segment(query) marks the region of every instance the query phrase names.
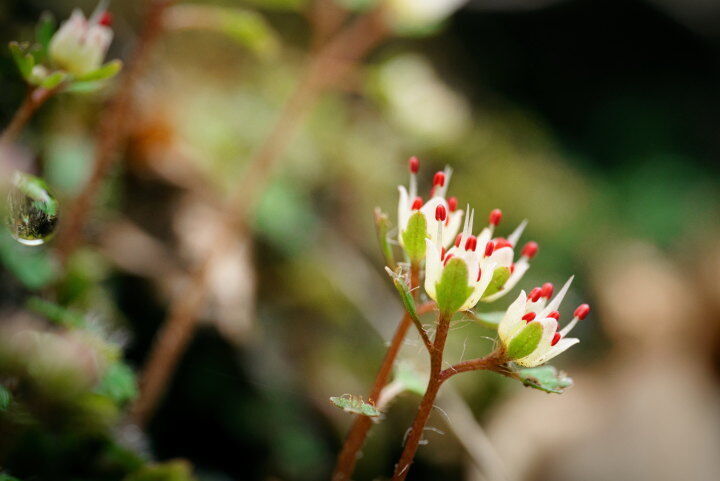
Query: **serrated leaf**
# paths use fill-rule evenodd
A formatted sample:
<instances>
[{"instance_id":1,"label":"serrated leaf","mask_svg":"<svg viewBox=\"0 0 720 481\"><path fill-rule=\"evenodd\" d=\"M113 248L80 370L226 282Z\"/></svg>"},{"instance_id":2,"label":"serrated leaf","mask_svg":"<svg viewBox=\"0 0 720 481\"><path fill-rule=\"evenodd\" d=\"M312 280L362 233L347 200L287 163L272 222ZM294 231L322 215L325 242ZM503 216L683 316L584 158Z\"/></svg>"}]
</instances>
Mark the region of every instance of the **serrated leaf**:
<instances>
[{"instance_id":1,"label":"serrated leaf","mask_svg":"<svg viewBox=\"0 0 720 481\"><path fill-rule=\"evenodd\" d=\"M418 263L424 259L426 251L427 223L425 216L418 210L409 218L407 226L402 235L404 249L411 261Z\"/></svg>"},{"instance_id":2,"label":"serrated leaf","mask_svg":"<svg viewBox=\"0 0 720 481\"><path fill-rule=\"evenodd\" d=\"M537 348L543 333L543 326L538 322L532 322L525 326L510 342L507 348L507 357L510 359L520 359L532 353Z\"/></svg>"},{"instance_id":3,"label":"serrated leaf","mask_svg":"<svg viewBox=\"0 0 720 481\"><path fill-rule=\"evenodd\" d=\"M469 285L468 280L468 271L466 263L461 258L451 258L444 267L441 277L436 286L436 302L440 311L446 315L452 315L460 309L471 294L473 290Z\"/></svg>"},{"instance_id":4,"label":"serrated leaf","mask_svg":"<svg viewBox=\"0 0 720 481\"><path fill-rule=\"evenodd\" d=\"M558 371L554 366L539 366L541 367L526 368L518 370L517 373L520 377L524 385L530 387L550 393L561 394L567 388L573 385L573 380L562 371Z\"/></svg>"},{"instance_id":5,"label":"serrated leaf","mask_svg":"<svg viewBox=\"0 0 720 481\"><path fill-rule=\"evenodd\" d=\"M69 328L81 328L85 326L86 322L84 316L79 313L49 301L36 297L30 297L26 303L27 308L43 316L53 323Z\"/></svg>"},{"instance_id":6,"label":"serrated leaf","mask_svg":"<svg viewBox=\"0 0 720 481\"><path fill-rule=\"evenodd\" d=\"M75 82L97 82L110 79L111 78L118 74L122 67L122 61L117 59L106 63L97 69L84 75L76 77Z\"/></svg>"},{"instance_id":7,"label":"serrated leaf","mask_svg":"<svg viewBox=\"0 0 720 481\"><path fill-rule=\"evenodd\" d=\"M390 223L387 214L383 213L380 208L376 208L374 212L374 217L377 239L387 267L391 269L395 269L395 261L392 248L388 239L388 234Z\"/></svg>"},{"instance_id":8,"label":"serrated leaf","mask_svg":"<svg viewBox=\"0 0 720 481\"><path fill-rule=\"evenodd\" d=\"M370 417L377 417L382 413L372 405L363 401L362 399L358 397L345 395L346 396L335 397L331 397L330 401L338 407L349 413L362 415Z\"/></svg>"},{"instance_id":9,"label":"serrated leaf","mask_svg":"<svg viewBox=\"0 0 720 481\"><path fill-rule=\"evenodd\" d=\"M505 311L485 312L479 313L471 311L468 311L467 314L470 319L480 325L489 329L497 330L497 329L505 314Z\"/></svg>"},{"instance_id":10,"label":"serrated leaf","mask_svg":"<svg viewBox=\"0 0 720 481\"><path fill-rule=\"evenodd\" d=\"M511 274L510 269L505 267L499 267L494 270L492 279L483 294L483 298L494 294L500 291L503 287L507 281Z\"/></svg>"},{"instance_id":11,"label":"serrated leaf","mask_svg":"<svg viewBox=\"0 0 720 481\"><path fill-rule=\"evenodd\" d=\"M12 400L12 395L10 391L4 386L0 385L0 411L6 411L8 408Z\"/></svg>"},{"instance_id":12,"label":"serrated leaf","mask_svg":"<svg viewBox=\"0 0 720 481\"><path fill-rule=\"evenodd\" d=\"M126 364L122 362L113 362L106 370L100 382L96 388L95 392L111 399L118 404L122 404L135 399L138 393L136 377L134 371Z\"/></svg>"},{"instance_id":13,"label":"serrated leaf","mask_svg":"<svg viewBox=\"0 0 720 481\"><path fill-rule=\"evenodd\" d=\"M21 44L17 42L10 42L9 47L13 58L23 78L27 80L31 79L33 67L35 66L35 58L28 52L29 44L25 43Z\"/></svg>"}]
</instances>

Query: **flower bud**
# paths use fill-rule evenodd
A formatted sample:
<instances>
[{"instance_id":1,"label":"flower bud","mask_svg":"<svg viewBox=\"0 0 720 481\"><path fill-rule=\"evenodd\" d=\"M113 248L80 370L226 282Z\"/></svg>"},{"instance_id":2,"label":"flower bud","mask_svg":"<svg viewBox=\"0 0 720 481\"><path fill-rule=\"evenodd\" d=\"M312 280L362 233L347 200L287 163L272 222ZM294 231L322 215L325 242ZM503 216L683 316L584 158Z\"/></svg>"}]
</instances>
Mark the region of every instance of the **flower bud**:
<instances>
[{"instance_id":1,"label":"flower bud","mask_svg":"<svg viewBox=\"0 0 720 481\"><path fill-rule=\"evenodd\" d=\"M87 19L80 10L76 9L68 20L64 22L52 38L50 42L48 51L51 62L61 69L78 77L88 74L100 68L113 37L113 30L107 25L108 19L104 12Z\"/></svg>"}]
</instances>

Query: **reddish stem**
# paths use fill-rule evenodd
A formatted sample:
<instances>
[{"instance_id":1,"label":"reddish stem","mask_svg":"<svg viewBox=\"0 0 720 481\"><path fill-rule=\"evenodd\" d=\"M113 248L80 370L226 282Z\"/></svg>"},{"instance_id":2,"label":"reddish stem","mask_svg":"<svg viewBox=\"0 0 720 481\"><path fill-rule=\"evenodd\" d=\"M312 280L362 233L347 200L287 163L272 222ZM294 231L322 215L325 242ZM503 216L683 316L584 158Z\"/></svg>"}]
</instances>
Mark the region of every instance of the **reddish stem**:
<instances>
[{"instance_id":1,"label":"reddish stem","mask_svg":"<svg viewBox=\"0 0 720 481\"><path fill-rule=\"evenodd\" d=\"M38 108L42 106L58 89L48 89L37 87L29 90L23 102L14 115L10 123L0 136L0 147L7 146L15 141L24 127Z\"/></svg>"}]
</instances>

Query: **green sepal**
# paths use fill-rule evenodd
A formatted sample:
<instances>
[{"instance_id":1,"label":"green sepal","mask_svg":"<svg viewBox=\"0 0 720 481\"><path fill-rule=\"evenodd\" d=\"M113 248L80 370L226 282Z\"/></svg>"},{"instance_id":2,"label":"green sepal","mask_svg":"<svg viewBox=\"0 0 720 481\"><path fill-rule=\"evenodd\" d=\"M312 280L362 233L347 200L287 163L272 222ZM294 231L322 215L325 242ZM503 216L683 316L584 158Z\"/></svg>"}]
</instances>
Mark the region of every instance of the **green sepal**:
<instances>
[{"instance_id":1,"label":"green sepal","mask_svg":"<svg viewBox=\"0 0 720 481\"><path fill-rule=\"evenodd\" d=\"M508 359L514 360L524 358L533 352L537 347L541 339L543 332L543 326L538 322L531 322L520 331L510 342L506 352Z\"/></svg>"},{"instance_id":2,"label":"green sepal","mask_svg":"<svg viewBox=\"0 0 720 481\"><path fill-rule=\"evenodd\" d=\"M538 367L519 369L517 373L524 385L536 389L549 393L554 393L559 394L563 393L565 389L573 385L573 380L562 371L558 371L554 366L540 366Z\"/></svg>"},{"instance_id":3,"label":"green sepal","mask_svg":"<svg viewBox=\"0 0 720 481\"><path fill-rule=\"evenodd\" d=\"M63 71L57 71L47 76L41 80L39 86L48 90L56 89L60 84L68 78L68 74Z\"/></svg>"},{"instance_id":4,"label":"green sepal","mask_svg":"<svg viewBox=\"0 0 720 481\"><path fill-rule=\"evenodd\" d=\"M427 223L425 216L421 212L417 211L409 218L406 230L403 232L402 237L404 249L408 256L411 262L419 263L424 259L426 251Z\"/></svg>"},{"instance_id":5,"label":"green sepal","mask_svg":"<svg viewBox=\"0 0 720 481\"><path fill-rule=\"evenodd\" d=\"M96 82L110 79L119 73L122 68L122 61L116 59L106 63L97 69L84 75L75 78L75 82Z\"/></svg>"},{"instance_id":6,"label":"green sepal","mask_svg":"<svg viewBox=\"0 0 720 481\"><path fill-rule=\"evenodd\" d=\"M506 267L499 267L494 270L492 278L488 286L484 292L482 297L484 298L494 294L500 291L503 287L509 278L511 274L510 269Z\"/></svg>"},{"instance_id":7,"label":"green sepal","mask_svg":"<svg viewBox=\"0 0 720 481\"><path fill-rule=\"evenodd\" d=\"M497 329L506 312L502 311L488 312L478 313L471 311L467 312L469 318L474 322L488 329L497 330Z\"/></svg>"},{"instance_id":8,"label":"green sepal","mask_svg":"<svg viewBox=\"0 0 720 481\"><path fill-rule=\"evenodd\" d=\"M32 76L32 71L35 64L35 60L32 54L28 52L30 48L29 43L19 43L14 41L9 43L9 48L20 73L24 79L29 81Z\"/></svg>"},{"instance_id":9,"label":"green sepal","mask_svg":"<svg viewBox=\"0 0 720 481\"><path fill-rule=\"evenodd\" d=\"M4 386L0 385L0 411L6 411L8 408L12 400L12 395L10 391Z\"/></svg>"},{"instance_id":10,"label":"green sepal","mask_svg":"<svg viewBox=\"0 0 720 481\"><path fill-rule=\"evenodd\" d=\"M374 212L374 219L377 237L381 252L382 252L387 267L391 269L395 269L395 261L392 248L388 239L388 234L390 223L387 214L383 213L380 208L376 208Z\"/></svg>"},{"instance_id":11,"label":"green sepal","mask_svg":"<svg viewBox=\"0 0 720 481\"><path fill-rule=\"evenodd\" d=\"M34 56L37 63L43 63L48 56L48 50L50 42L56 31L56 22L53 14L45 10L41 15L35 30L35 39L39 48Z\"/></svg>"},{"instance_id":12,"label":"green sepal","mask_svg":"<svg viewBox=\"0 0 720 481\"><path fill-rule=\"evenodd\" d=\"M399 294L404 307L411 318L416 324L421 324L418 316L414 299L410 291L410 289L406 281L399 268L396 272L386 267L386 271L390 276Z\"/></svg>"},{"instance_id":13,"label":"green sepal","mask_svg":"<svg viewBox=\"0 0 720 481\"><path fill-rule=\"evenodd\" d=\"M472 293L473 289L468 282L468 271L466 263L462 259L456 258L451 258L444 267L441 278L436 285L436 302L441 313L447 315L451 315L458 311Z\"/></svg>"},{"instance_id":14,"label":"green sepal","mask_svg":"<svg viewBox=\"0 0 720 481\"><path fill-rule=\"evenodd\" d=\"M330 397L330 401L336 406L349 413L362 415L370 417L375 417L380 416L381 412L371 404L365 402L360 398L355 396L346 395L338 397Z\"/></svg>"}]
</instances>

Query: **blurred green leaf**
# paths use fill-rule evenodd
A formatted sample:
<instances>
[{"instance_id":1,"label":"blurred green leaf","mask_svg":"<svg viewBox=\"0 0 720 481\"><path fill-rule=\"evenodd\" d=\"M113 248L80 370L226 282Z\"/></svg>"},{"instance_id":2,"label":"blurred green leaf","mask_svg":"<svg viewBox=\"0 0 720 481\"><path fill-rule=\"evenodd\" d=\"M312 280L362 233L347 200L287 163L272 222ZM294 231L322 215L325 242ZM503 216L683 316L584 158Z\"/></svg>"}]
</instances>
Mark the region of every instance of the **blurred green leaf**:
<instances>
[{"instance_id":1,"label":"blurred green leaf","mask_svg":"<svg viewBox=\"0 0 720 481\"><path fill-rule=\"evenodd\" d=\"M44 78L40 84L40 86L44 88L49 90L53 89L57 87L68 77L66 73L62 71L57 71Z\"/></svg>"},{"instance_id":2,"label":"blurred green leaf","mask_svg":"<svg viewBox=\"0 0 720 481\"><path fill-rule=\"evenodd\" d=\"M10 391L4 386L0 384L0 411L6 411L10 404L12 400L12 395ZM0 474L0 481L2 478Z\"/></svg>"},{"instance_id":3,"label":"blurred green leaf","mask_svg":"<svg viewBox=\"0 0 720 481\"><path fill-rule=\"evenodd\" d=\"M192 474L192 470L191 466L187 461L181 460L175 460L159 464L154 464L143 467L136 472L126 477L124 481L193 481L196 479Z\"/></svg>"},{"instance_id":4,"label":"blurred green leaf","mask_svg":"<svg viewBox=\"0 0 720 481\"><path fill-rule=\"evenodd\" d=\"M485 312L479 313L472 311L467 311L467 314L470 319L480 325L489 329L497 330L498 326L505 314L504 311L489 312Z\"/></svg>"},{"instance_id":5,"label":"blurred green leaf","mask_svg":"<svg viewBox=\"0 0 720 481\"><path fill-rule=\"evenodd\" d=\"M395 261L392 248L389 242L388 235L389 227L390 223L387 214L383 213L380 208L376 208L374 212L374 216L377 238L387 267L391 269L395 269Z\"/></svg>"},{"instance_id":6,"label":"blurred green leaf","mask_svg":"<svg viewBox=\"0 0 720 481\"><path fill-rule=\"evenodd\" d=\"M349 413L364 415L370 417L378 417L381 413L374 406L365 402L360 398L353 396L346 395L339 397L331 397L330 401L338 407Z\"/></svg>"},{"instance_id":7,"label":"blurred green leaf","mask_svg":"<svg viewBox=\"0 0 720 481\"><path fill-rule=\"evenodd\" d=\"M408 362L398 362L395 372L395 380L401 383L404 387L406 391L414 393L421 396L425 394L427 383L427 379L422 375Z\"/></svg>"},{"instance_id":8,"label":"blurred green leaf","mask_svg":"<svg viewBox=\"0 0 720 481\"><path fill-rule=\"evenodd\" d=\"M555 393L559 394L572 385L573 383L572 379L563 372L558 370L552 366L542 366L538 367L521 369L517 371L524 385L530 387L549 393Z\"/></svg>"},{"instance_id":9,"label":"blurred green leaf","mask_svg":"<svg viewBox=\"0 0 720 481\"><path fill-rule=\"evenodd\" d=\"M57 272L56 265L47 250L26 247L22 246L16 241L4 229L0 231L0 260L5 266L23 285L32 290L39 289L51 283L56 278Z\"/></svg>"},{"instance_id":10,"label":"blurred green leaf","mask_svg":"<svg viewBox=\"0 0 720 481\"><path fill-rule=\"evenodd\" d=\"M19 479L12 476L6 474L0 473L0 481L20 481Z\"/></svg>"},{"instance_id":11,"label":"blurred green leaf","mask_svg":"<svg viewBox=\"0 0 720 481\"><path fill-rule=\"evenodd\" d=\"M35 30L35 38L36 42L40 48L38 50L35 57L37 63L43 62L47 57L47 53L50 42L56 30L56 22L53 14L45 10L41 15Z\"/></svg>"},{"instance_id":12,"label":"blurred green leaf","mask_svg":"<svg viewBox=\"0 0 720 481\"><path fill-rule=\"evenodd\" d=\"M407 226L405 230L402 234L404 249L411 261L419 263L424 259L426 251L427 223L426 219L423 213L417 211L409 218Z\"/></svg>"},{"instance_id":13,"label":"blurred green leaf","mask_svg":"<svg viewBox=\"0 0 720 481\"><path fill-rule=\"evenodd\" d=\"M108 397L118 404L123 404L136 398L138 393L136 377L134 372L127 364L118 361L113 363L106 369L105 373L98 386L96 387L95 392Z\"/></svg>"},{"instance_id":14,"label":"blurred green leaf","mask_svg":"<svg viewBox=\"0 0 720 481\"><path fill-rule=\"evenodd\" d=\"M10 50L13 58L23 78L27 80L31 79L33 68L35 64L35 59L28 51L31 46L27 43L20 43L12 41L9 45Z\"/></svg>"},{"instance_id":15,"label":"blurred green leaf","mask_svg":"<svg viewBox=\"0 0 720 481\"><path fill-rule=\"evenodd\" d=\"M111 78L118 74L122 68L122 61L116 59L106 63L99 68L87 74L80 76L75 79L76 82L96 82L106 80Z\"/></svg>"},{"instance_id":16,"label":"blurred green leaf","mask_svg":"<svg viewBox=\"0 0 720 481\"><path fill-rule=\"evenodd\" d=\"M30 297L26 304L29 309L45 317L52 322L67 328L81 328L85 326L86 322L83 315L70 309L64 307L52 302L44 300L38 297Z\"/></svg>"}]
</instances>

